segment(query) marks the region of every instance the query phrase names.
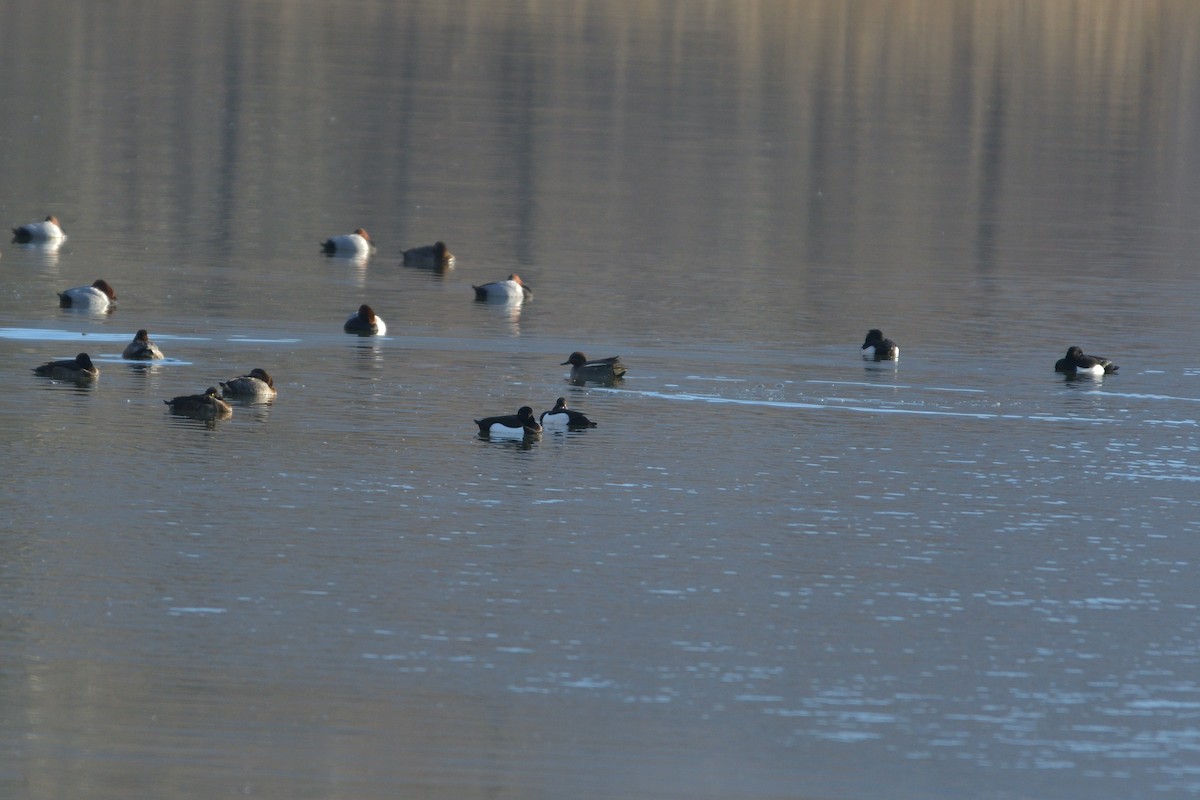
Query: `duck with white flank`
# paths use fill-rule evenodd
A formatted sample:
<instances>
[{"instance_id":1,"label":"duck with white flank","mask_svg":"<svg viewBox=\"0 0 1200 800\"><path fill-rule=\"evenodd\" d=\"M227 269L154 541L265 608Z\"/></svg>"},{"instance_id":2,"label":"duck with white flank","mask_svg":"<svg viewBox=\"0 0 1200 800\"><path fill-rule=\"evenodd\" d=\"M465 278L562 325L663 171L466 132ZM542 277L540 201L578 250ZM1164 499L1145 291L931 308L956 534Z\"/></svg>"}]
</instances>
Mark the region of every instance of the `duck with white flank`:
<instances>
[{"instance_id":1,"label":"duck with white flank","mask_svg":"<svg viewBox=\"0 0 1200 800\"><path fill-rule=\"evenodd\" d=\"M597 423L591 420L587 416L580 412L568 409L565 397L558 397L553 409L543 412L540 417L541 424L546 427L567 428L577 428L596 427Z\"/></svg>"},{"instance_id":2,"label":"duck with white flank","mask_svg":"<svg viewBox=\"0 0 1200 800\"><path fill-rule=\"evenodd\" d=\"M272 378L266 370L259 368L254 368L246 375L234 378L220 384L222 394L227 397L235 397L260 400L271 400L278 394Z\"/></svg>"},{"instance_id":3,"label":"duck with white flank","mask_svg":"<svg viewBox=\"0 0 1200 800\"><path fill-rule=\"evenodd\" d=\"M122 358L130 360L151 360L164 358L163 354L156 344L149 339L148 331L144 329L139 329L132 340L123 351Z\"/></svg>"},{"instance_id":4,"label":"duck with white flank","mask_svg":"<svg viewBox=\"0 0 1200 800\"><path fill-rule=\"evenodd\" d=\"M58 293L60 308L66 308L83 309L95 311L108 311L116 302L115 290L104 280L98 279L89 286L75 287Z\"/></svg>"},{"instance_id":5,"label":"duck with white flank","mask_svg":"<svg viewBox=\"0 0 1200 800\"><path fill-rule=\"evenodd\" d=\"M353 233L349 234L330 237L322 243L322 252L329 254L335 254L353 256L368 255L374 247L374 243L365 229L357 228Z\"/></svg>"},{"instance_id":6,"label":"duck with white flank","mask_svg":"<svg viewBox=\"0 0 1200 800\"><path fill-rule=\"evenodd\" d=\"M528 406L522 406L515 415L496 416L475 420L480 435L501 438L519 438L537 436L542 432L542 426L534 417L532 408Z\"/></svg>"},{"instance_id":7,"label":"duck with white flank","mask_svg":"<svg viewBox=\"0 0 1200 800\"><path fill-rule=\"evenodd\" d=\"M1085 355L1079 346L1071 346L1067 351L1064 358L1058 360L1055 365L1055 371L1072 375L1082 374L1098 376L1115 372L1120 368L1107 358Z\"/></svg>"},{"instance_id":8,"label":"duck with white flank","mask_svg":"<svg viewBox=\"0 0 1200 800\"><path fill-rule=\"evenodd\" d=\"M577 351L572 353L561 365L571 365L571 380L577 382L591 381L593 382L610 383L623 377L627 371L619 356L589 360L584 353Z\"/></svg>"},{"instance_id":9,"label":"duck with white flank","mask_svg":"<svg viewBox=\"0 0 1200 800\"><path fill-rule=\"evenodd\" d=\"M403 251L403 262L404 266L439 269L452 269L455 262L455 257L447 248L445 242L439 241L432 245L413 248Z\"/></svg>"},{"instance_id":10,"label":"duck with white flank","mask_svg":"<svg viewBox=\"0 0 1200 800\"><path fill-rule=\"evenodd\" d=\"M211 420L225 418L232 415L232 408L224 399L216 387L210 387L202 394L180 396L164 401L172 414L206 420Z\"/></svg>"},{"instance_id":11,"label":"duck with white flank","mask_svg":"<svg viewBox=\"0 0 1200 800\"><path fill-rule=\"evenodd\" d=\"M66 238L56 217L52 215L46 217L45 221L30 223L13 228L13 243L37 243L58 242Z\"/></svg>"},{"instance_id":12,"label":"duck with white flank","mask_svg":"<svg viewBox=\"0 0 1200 800\"><path fill-rule=\"evenodd\" d=\"M473 285L476 300L519 304L532 297L532 291L517 274L512 273L507 280L492 282L480 285Z\"/></svg>"},{"instance_id":13,"label":"duck with white flank","mask_svg":"<svg viewBox=\"0 0 1200 800\"><path fill-rule=\"evenodd\" d=\"M899 349L895 342L884 337L880 329L871 329L868 333L861 349L863 358L878 360L898 360L899 354Z\"/></svg>"},{"instance_id":14,"label":"duck with white flank","mask_svg":"<svg viewBox=\"0 0 1200 800\"><path fill-rule=\"evenodd\" d=\"M80 353L73 359L60 360L47 362L32 369L36 375L64 380L82 381L94 379L99 376L99 370L93 363L87 353Z\"/></svg>"},{"instance_id":15,"label":"duck with white flank","mask_svg":"<svg viewBox=\"0 0 1200 800\"><path fill-rule=\"evenodd\" d=\"M359 307L357 312L346 320L344 327L345 332L361 336L386 335L387 327L383 320L377 316L369 305L364 304Z\"/></svg>"}]
</instances>

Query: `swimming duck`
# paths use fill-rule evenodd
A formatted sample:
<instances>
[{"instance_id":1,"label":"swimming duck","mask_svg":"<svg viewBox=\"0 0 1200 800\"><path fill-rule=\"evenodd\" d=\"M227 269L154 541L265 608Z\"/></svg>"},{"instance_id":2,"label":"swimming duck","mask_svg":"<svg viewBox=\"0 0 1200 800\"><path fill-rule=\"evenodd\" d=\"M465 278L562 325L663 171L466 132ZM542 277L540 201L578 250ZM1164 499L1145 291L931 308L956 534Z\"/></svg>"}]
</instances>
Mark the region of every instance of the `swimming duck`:
<instances>
[{"instance_id":1,"label":"swimming duck","mask_svg":"<svg viewBox=\"0 0 1200 800\"><path fill-rule=\"evenodd\" d=\"M52 215L46 217L45 221L29 223L12 229L13 233L12 243L20 243L53 242L61 241L65 236L56 217Z\"/></svg>"},{"instance_id":2,"label":"swimming duck","mask_svg":"<svg viewBox=\"0 0 1200 800\"><path fill-rule=\"evenodd\" d=\"M353 233L345 235L339 235L331 237L322 244L322 251L328 254L357 255L364 255L370 253L374 246L370 236L364 228L357 228Z\"/></svg>"},{"instance_id":3,"label":"swimming duck","mask_svg":"<svg viewBox=\"0 0 1200 800\"><path fill-rule=\"evenodd\" d=\"M518 274L512 273L507 280L487 283L473 286L476 300L485 301L494 301L512 303L520 303L532 297L532 291L521 279Z\"/></svg>"},{"instance_id":4,"label":"swimming duck","mask_svg":"<svg viewBox=\"0 0 1200 800\"><path fill-rule=\"evenodd\" d=\"M80 353L73 359L49 361L32 369L37 375L65 380L72 380L76 381L94 379L99 376L99 370L93 363L87 353Z\"/></svg>"},{"instance_id":5,"label":"swimming duck","mask_svg":"<svg viewBox=\"0 0 1200 800\"><path fill-rule=\"evenodd\" d=\"M576 381L611 382L622 377L627 371L619 356L593 360L588 360L584 353L577 351L572 353L561 365L571 365L571 380Z\"/></svg>"},{"instance_id":6,"label":"swimming duck","mask_svg":"<svg viewBox=\"0 0 1200 800\"><path fill-rule=\"evenodd\" d=\"M432 245L413 248L403 251L403 264L407 266L444 269L449 269L454 266L455 258L453 254L449 252L444 242L439 241Z\"/></svg>"},{"instance_id":7,"label":"swimming duck","mask_svg":"<svg viewBox=\"0 0 1200 800\"><path fill-rule=\"evenodd\" d=\"M96 311L103 311L108 310L110 306L115 304L116 298L115 291L104 279L98 279L89 286L71 288L58 293L60 308L69 308L86 309Z\"/></svg>"},{"instance_id":8,"label":"swimming duck","mask_svg":"<svg viewBox=\"0 0 1200 800\"><path fill-rule=\"evenodd\" d=\"M523 437L536 436L542 432L542 425L534 418L532 408L528 406L521 406L515 415L496 416L475 420L481 435L497 437Z\"/></svg>"},{"instance_id":9,"label":"swimming duck","mask_svg":"<svg viewBox=\"0 0 1200 800\"><path fill-rule=\"evenodd\" d=\"M226 382L221 382L220 387L224 396L266 399L274 398L277 393L270 375L264 369L254 368L246 375L237 377Z\"/></svg>"},{"instance_id":10,"label":"swimming duck","mask_svg":"<svg viewBox=\"0 0 1200 800\"><path fill-rule=\"evenodd\" d=\"M880 329L871 329L868 333L862 348L862 354L864 358L873 358L877 360L898 360L899 354L899 348L892 340L884 338Z\"/></svg>"},{"instance_id":11,"label":"swimming duck","mask_svg":"<svg viewBox=\"0 0 1200 800\"><path fill-rule=\"evenodd\" d=\"M147 330L139 329L132 340L123 351L122 358L132 360L148 360L165 358L162 352L149 338Z\"/></svg>"},{"instance_id":12,"label":"swimming duck","mask_svg":"<svg viewBox=\"0 0 1200 800\"><path fill-rule=\"evenodd\" d=\"M570 428L597 427L597 423L591 420L584 414L567 408L567 403L565 397L558 397L554 408L541 414L540 419L543 426L565 427Z\"/></svg>"},{"instance_id":13,"label":"swimming duck","mask_svg":"<svg viewBox=\"0 0 1200 800\"><path fill-rule=\"evenodd\" d=\"M359 307L357 313L348 318L344 324L344 331L362 336L379 335L384 335L387 329L386 325L382 319L378 317L369 305L364 304Z\"/></svg>"},{"instance_id":14,"label":"swimming duck","mask_svg":"<svg viewBox=\"0 0 1200 800\"><path fill-rule=\"evenodd\" d=\"M164 401L173 414L208 420L224 418L232 415L232 408L224 399L216 387L209 387L203 394L180 396Z\"/></svg>"},{"instance_id":15,"label":"swimming duck","mask_svg":"<svg viewBox=\"0 0 1200 800\"><path fill-rule=\"evenodd\" d=\"M1120 368L1107 358L1085 355L1080 347L1071 345L1068 349L1064 358L1058 360L1055 365L1055 371L1070 374L1102 375L1115 372Z\"/></svg>"}]
</instances>

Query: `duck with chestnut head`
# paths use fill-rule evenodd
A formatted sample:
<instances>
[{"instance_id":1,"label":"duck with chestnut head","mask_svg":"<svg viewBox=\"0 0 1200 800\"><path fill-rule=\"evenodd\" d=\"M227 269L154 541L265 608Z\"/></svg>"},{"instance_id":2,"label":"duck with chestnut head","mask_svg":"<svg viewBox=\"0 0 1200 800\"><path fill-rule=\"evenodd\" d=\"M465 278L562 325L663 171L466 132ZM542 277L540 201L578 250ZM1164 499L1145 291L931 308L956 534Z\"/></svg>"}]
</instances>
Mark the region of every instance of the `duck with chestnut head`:
<instances>
[{"instance_id":1,"label":"duck with chestnut head","mask_svg":"<svg viewBox=\"0 0 1200 800\"><path fill-rule=\"evenodd\" d=\"M358 311L347 319L343 326L345 332L361 336L385 335L387 327L383 320L378 317L370 305L364 304L359 307Z\"/></svg>"},{"instance_id":2,"label":"duck with chestnut head","mask_svg":"<svg viewBox=\"0 0 1200 800\"><path fill-rule=\"evenodd\" d=\"M357 256L366 256L374 249L374 244L368 232L362 228L357 228L353 233L333 236L325 240L322 244L322 252L332 255Z\"/></svg>"},{"instance_id":3,"label":"duck with chestnut head","mask_svg":"<svg viewBox=\"0 0 1200 800\"><path fill-rule=\"evenodd\" d=\"M517 274L513 272L506 280L477 285L473 285L476 300L481 301L518 304L532 298L532 291Z\"/></svg>"},{"instance_id":4,"label":"duck with chestnut head","mask_svg":"<svg viewBox=\"0 0 1200 800\"><path fill-rule=\"evenodd\" d=\"M89 286L74 287L58 293L60 307L103 312L111 310L117 301L115 291L104 279L97 279Z\"/></svg>"}]
</instances>

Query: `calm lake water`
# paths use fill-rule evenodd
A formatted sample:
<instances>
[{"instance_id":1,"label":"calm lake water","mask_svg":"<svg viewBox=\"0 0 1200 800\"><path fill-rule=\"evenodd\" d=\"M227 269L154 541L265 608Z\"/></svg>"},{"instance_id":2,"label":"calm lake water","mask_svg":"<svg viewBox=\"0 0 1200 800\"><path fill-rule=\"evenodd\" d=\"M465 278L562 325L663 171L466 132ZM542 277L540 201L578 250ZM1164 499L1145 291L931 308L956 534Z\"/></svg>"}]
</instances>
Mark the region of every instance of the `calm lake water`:
<instances>
[{"instance_id":1,"label":"calm lake water","mask_svg":"<svg viewBox=\"0 0 1200 800\"><path fill-rule=\"evenodd\" d=\"M1113 798L1200 794L1200 362L1195 357L1200 240L1200 3L1179 2L644 2L519 1L99 3L0 1L0 221L11 227L56 213L69 237L61 247L0 246L0 464L0 796L7 798L937 798ZM256 368L274 375L279 397L212 424L168 415L164 403ZM479 439L472 419L551 405L561 395L600 425L525 442ZM572 385L561 363L571 351L622 356L630 372L618 386ZM119 303L107 316L58 309L55 292L100 278L114 285ZM33 376L31 366L84 351L101 367L99 381L81 386ZM1068 379L1052 370L1070 344L1113 358L1122 369L1101 379ZM471 286L518 271L535 292L521 307L474 302ZM379 246L365 261L321 255L320 241L363 226ZM442 239L458 257L447 273L401 266L401 251ZM386 338L350 337L340 325L364 301L389 324ZM858 349L872 326L900 342L899 363L863 362ZM168 355L151 366L121 361L122 347L143 327Z\"/></svg>"}]
</instances>

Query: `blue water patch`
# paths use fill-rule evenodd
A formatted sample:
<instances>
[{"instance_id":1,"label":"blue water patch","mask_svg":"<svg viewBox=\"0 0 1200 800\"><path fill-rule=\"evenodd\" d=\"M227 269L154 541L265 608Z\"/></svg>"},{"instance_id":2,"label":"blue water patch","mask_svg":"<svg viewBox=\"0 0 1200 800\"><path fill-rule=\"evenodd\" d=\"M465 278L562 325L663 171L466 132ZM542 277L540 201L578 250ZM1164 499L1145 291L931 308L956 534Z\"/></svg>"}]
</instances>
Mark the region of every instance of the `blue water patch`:
<instances>
[{"instance_id":1,"label":"blue water patch","mask_svg":"<svg viewBox=\"0 0 1200 800\"><path fill-rule=\"evenodd\" d=\"M234 336L225 340L232 343L272 344L288 344L297 343L303 340L296 338L255 338L238 336Z\"/></svg>"},{"instance_id":2,"label":"blue water patch","mask_svg":"<svg viewBox=\"0 0 1200 800\"><path fill-rule=\"evenodd\" d=\"M1029 420L1059 422L1115 423L1120 420L1111 418L1052 415L1031 415L1007 413L976 412L893 407L889 406L868 406L796 401L732 398L686 392L672 393L653 391L634 391L604 387L596 387L595 391L606 391L667 400L762 407L816 410L833 410L857 413L882 414L902 414L922 416L969 418L984 420L994 419L1013 420Z\"/></svg>"},{"instance_id":3,"label":"blue water patch","mask_svg":"<svg viewBox=\"0 0 1200 800\"><path fill-rule=\"evenodd\" d=\"M918 388L912 385L891 383L882 385L876 382L827 380L815 379L808 379L805 383L842 386L853 386L869 388L904 389L911 389ZM920 388L927 391L962 393L974 393L983 394L987 390L974 388L929 386Z\"/></svg>"},{"instance_id":4,"label":"blue water patch","mask_svg":"<svg viewBox=\"0 0 1200 800\"><path fill-rule=\"evenodd\" d=\"M53 329L21 328L7 328L0 328L0 338L31 341L73 341L130 342L135 332L119 332L115 333L99 332L82 332ZM189 341L208 341L210 337L176 336L156 333L152 338L156 340Z\"/></svg>"}]
</instances>

